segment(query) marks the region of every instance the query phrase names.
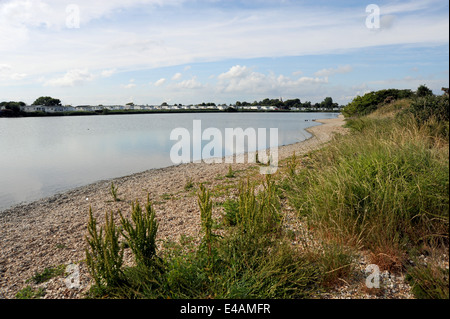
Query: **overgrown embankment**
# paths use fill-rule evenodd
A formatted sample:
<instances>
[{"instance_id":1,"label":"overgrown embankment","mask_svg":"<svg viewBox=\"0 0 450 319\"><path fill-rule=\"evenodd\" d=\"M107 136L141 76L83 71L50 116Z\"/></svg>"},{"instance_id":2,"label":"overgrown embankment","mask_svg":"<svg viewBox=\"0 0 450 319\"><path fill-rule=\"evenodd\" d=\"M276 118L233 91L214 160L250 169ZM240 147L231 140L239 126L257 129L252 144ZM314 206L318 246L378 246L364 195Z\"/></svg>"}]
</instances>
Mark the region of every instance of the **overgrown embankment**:
<instances>
[{"instance_id":1,"label":"overgrown embankment","mask_svg":"<svg viewBox=\"0 0 450 319\"><path fill-rule=\"evenodd\" d=\"M288 197L301 216L305 218L317 236L329 242L366 251L372 263L383 269L406 273L415 295L420 298L448 298L449 174L448 96L435 96L431 96L385 103L372 107L377 110L366 116L349 118L347 125L354 131L349 135L341 137L329 146L303 160L307 167L291 177L284 185Z\"/></svg>"}]
</instances>

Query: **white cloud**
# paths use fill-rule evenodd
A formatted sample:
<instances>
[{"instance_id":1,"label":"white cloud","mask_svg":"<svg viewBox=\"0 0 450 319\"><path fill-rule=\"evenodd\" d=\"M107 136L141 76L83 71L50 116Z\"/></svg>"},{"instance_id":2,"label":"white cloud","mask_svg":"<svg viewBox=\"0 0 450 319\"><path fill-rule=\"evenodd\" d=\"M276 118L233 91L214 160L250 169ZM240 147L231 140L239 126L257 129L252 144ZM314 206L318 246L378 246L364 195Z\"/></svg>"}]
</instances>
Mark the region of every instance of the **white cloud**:
<instances>
[{"instance_id":1,"label":"white cloud","mask_svg":"<svg viewBox=\"0 0 450 319\"><path fill-rule=\"evenodd\" d=\"M181 79L182 75L181 73L176 73L172 78L172 80L177 80Z\"/></svg>"},{"instance_id":2,"label":"white cloud","mask_svg":"<svg viewBox=\"0 0 450 319\"><path fill-rule=\"evenodd\" d=\"M130 79L128 84L124 85L121 86L126 89L129 89L133 88L137 86L134 82L135 82L135 79Z\"/></svg>"},{"instance_id":3,"label":"white cloud","mask_svg":"<svg viewBox=\"0 0 450 319\"><path fill-rule=\"evenodd\" d=\"M218 78L221 79L236 79L246 77L251 74L251 70L248 67L244 66L236 65L232 67L231 66L230 70L226 72L219 75Z\"/></svg>"},{"instance_id":4,"label":"white cloud","mask_svg":"<svg viewBox=\"0 0 450 319\"><path fill-rule=\"evenodd\" d=\"M185 89L199 89L204 87L203 84L198 81L196 77L190 78L192 79L182 81L178 83L177 83L175 87Z\"/></svg>"},{"instance_id":5,"label":"white cloud","mask_svg":"<svg viewBox=\"0 0 450 319\"><path fill-rule=\"evenodd\" d=\"M74 70L69 70L66 74L61 77L51 79L45 82L44 86L70 87L82 84L86 82L92 81L94 79L94 75L90 73L87 69L72 69Z\"/></svg>"},{"instance_id":6,"label":"white cloud","mask_svg":"<svg viewBox=\"0 0 450 319\"><path fill-rule=\"evenodd\" d=\"M277 76L272 73L267 75L262 73L256 72L245 66L236 65L232 67L226 72L219 75L218 89L223 92L245 92L251 94L281 95L285 93L291 94L303 87L308 87L320 85L328 83L328 77L306 77L306 76L295 79L281 75Z\"/></svg>"},{"instance_id":7,"label":"white cloud","mask_svg":"<svg viewBox=\"0 0 450 319\"><path fill-rule=\"evenodd\" d=\"M166 82L166 79L164 78L160 78L162 79L157 80L154 85L158 87L162 85Z\"/></svg>"},{"instance_id":8,"label":"white cloud","mask_svg":"<svg viewBox=\"0 0 450 319\"><path fill-rule=\"evenodd\" d=\"M349 65L345 65L347 66L340 66L336 68L332 68L324 69L321 70L316 72L315 75L319 77L328 77L337 74L343 74L351 72L354 69Z\"/></svg>"},{"instance_id":9,"label":"white cloud","mask_svg":"<svg viewBox=\"0 0 450 319\"><path fill-rule=\"evenodd\" d=\"M11 74L10 78L14 80L19 80L23 79L27 77L27 74L23 73L14 73L12 74Z\"/></svg>"},{"instance_id":10,"label":"white cloud","mask_svg":"<svg viewBox=\"0 0 450 319\"><path fill-rule=\"evenodd\" d=\"M114 74L116 73L116 69L107 69L109 70L104 70L101 72L101 76L107 78L105 77L110 77Z\"/></svg>"},{"instance_id":11,"label":"white cloud","mask_svg":"<svg viewBox=\"0 0 450 319\"><path fill-rule=\"evenodd\" d=\"M9 71L13 68L10 65L6 64L0 64L0 73L7 72L5 71Z\"/></svg>"}]
</instances>

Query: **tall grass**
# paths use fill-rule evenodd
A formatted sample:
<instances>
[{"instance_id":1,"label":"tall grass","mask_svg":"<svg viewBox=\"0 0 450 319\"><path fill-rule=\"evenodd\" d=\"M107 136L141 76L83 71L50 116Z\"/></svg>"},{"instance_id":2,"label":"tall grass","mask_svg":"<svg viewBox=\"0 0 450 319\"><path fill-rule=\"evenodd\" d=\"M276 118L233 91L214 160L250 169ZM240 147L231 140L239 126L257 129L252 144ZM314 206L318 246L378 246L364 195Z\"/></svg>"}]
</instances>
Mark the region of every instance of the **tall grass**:
<instances>
[{"instance_id":1,"label":"tall grass","mask_svg":"<svg viewBox=\"0 0 450 319\"><path fill-rule=\"evenodd\" d=\"M430 139L411 117L406 116L400 119L388 118L362 118L350 121L348 125L353 128L354 134L342 137L326 149L313 155L311 168L303 170L291 180L289 198L300 214L308 216L309 222L323 237L339 243L349 243L357 247L371 249L373 261L385 268L401 266L403 257L409 246L432 241L441 243L448 242L449 211L449 183L448 144L436 143L436 139Z\"/></svg>"}]
</instances>

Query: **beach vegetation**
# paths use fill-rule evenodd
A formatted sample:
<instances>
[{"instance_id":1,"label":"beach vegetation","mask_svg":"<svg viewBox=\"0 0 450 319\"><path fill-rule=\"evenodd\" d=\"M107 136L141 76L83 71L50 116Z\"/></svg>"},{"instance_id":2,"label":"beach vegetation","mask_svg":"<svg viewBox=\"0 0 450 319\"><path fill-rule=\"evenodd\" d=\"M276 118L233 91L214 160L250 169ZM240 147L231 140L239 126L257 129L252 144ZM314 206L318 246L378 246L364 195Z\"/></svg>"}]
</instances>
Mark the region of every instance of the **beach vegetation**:
<instances>
[{"instance_id":1,"label":"beach vegetation","mask_svg":"<svg viewBox=\"0 0 450 319\"><path fill-rule=\"evenodd\" d=\"M167 248L160 252L153 249L144 268L138 257L134 267L121 267L120 276L121 280L96 280L90 295L94 297L104 296L106 291L110 297L121 298L297 298L311 296L319 277L317 269L309 259L301 255L291 246L281 224L278 201L274 187L274 181L267 177L263 190L256 195L254 185L248 181L239 186L240 195L238 205L233 205L236 215L236 223L221 236L214 232L213 206L210 192L201 184L197 195L202 229L202 239L199 246L187 240L179 243L167 241L162 245ZM97 240L104 238L95 231L94 221L91 217L90 223L91 235L88 241ZM104 242L98 246L117 246L119 239ZM99 267L92 263L88 263L94 274L99 272L94 269L109 268L104 266ZM122 236L129 241L128 227L123 227ZM134 205L132 208L139 220L143 218ZM110 264L103 258L96 258L99 264ZM113 218L109 218L104 227L114 229L110 223ZM145 237L149 232L136 232L137 237ZM121 225L128 225L126 219L121 215ZM97 289L100 284L104 289ZM89 247L97 247L90 243ZM136 249L131 252L136 255ZM93 253L87 251L88 256ZM88 260L95 260L89 256Z\"/></svg>"},{"instance_id":2,"label":"beach vegetation","mask_svg":"<svg viewBox=\"0 0 450 319\"><path fill-rule=\"evenodd\" d=\"M232 168L231 163L228 167L228 171L226 175L224 176L228 178L233 178L235 177L235 173Z\"/></svg>"},{"instance_id":3,"label":"beach vegetation","mask_svg":"<svg viewBox=\"0 0 450 319\"><path fill-rule=\"evenodd\" d=\"M39 299L45 296L46 293L44 288L41 287L36 289L30 286L27 286L25 287L16 293L15 297L17 298L15 299Z\"/></svg>"},{"instance_id":4,"label":"beach vegetation","mask_svg":"<svg viewBox=\"0 0 450 319\"><path fill-rule=\"evenodd\" d=\"M136 259L136 264L150 267L156 255L156 236L158 227L158 223L156 219L155 211L152 206L149 199L143 210L138 202L132 204L131 221L125 218L119 210L120 217L121 233Z\"/></svg>"},{"instance_id":5,"label":"beach vegetation","mask_svg":"<svg viewBox=\"0 0 450 319\"><path fill-rule=\"evenodd\" d=\"M347 125L351 130L351 134L337 137L333 143L321 150L309 155L309 163L281 184L289 201L318 237L327 242L351 247L359 251L366 251L371 263L378 265L382 270L407 272L407 277L417 298L448 298L448 270L435 264L421 265L418 261L412 266L410 262L418 252L423 253L431 246L441 257L448 254L449 222L449 159L448 136L448 96L435 96L429 94L421 96L368 107L374 111L367 115L347 119Z\"/></svg>"},{"instance_id":6,"label":"beach vegetation","mask_svg":"<svg viewBox=\"0 0 450 319\"><path fill-rule=\"evenodd\" d=\"M118 187L113 184L115 183L111 182L110 193L112 196L114 201L120 201L120 199L119 199L117 191L118 191Z\"/></svg>"},{"instance_id":7,"label":"beach vegetation","mask_svg":"<svg viewBox=\"0 0 450 319\"><path fill-rule=\"evenodd\" d=\"M39 284L45 282L55 277L64 275L65 273L65 265L58 265L60 266L53 267L49 267L45 268L42 272L37 272L33 275L29 281L34 282L32 283Z\"/></svg>"},{"instance_id":8,"label":"beach vegetation","mask_svg":"<svg viewBox=\"0 0 450 319\"><path fill-rule=\"evenodd\" d=\"M123 275L122 267L123 263L124 244L119 241L120 232L114 221L114 215L112 211L105 214L105 225L98 227L97 219L93 217L92 209L90 208L89 212L88 231L88 235L86 236L87 248L85 249L86 263L90 274L94 280L96 289L103 291L120 283L122 279Z\"/></svg>"},{"instance_id":9,"label":"beach vegetation","mask_svg":"<svg viewBox=\"0 0 450 319\"><path fill-rule=\"evenodd\" d=\"M192 187L193 189L195 185L192 179L191 178L187 180L185 185L184 188L187 191L192 189Z\"/></svg>"}]
</instances>

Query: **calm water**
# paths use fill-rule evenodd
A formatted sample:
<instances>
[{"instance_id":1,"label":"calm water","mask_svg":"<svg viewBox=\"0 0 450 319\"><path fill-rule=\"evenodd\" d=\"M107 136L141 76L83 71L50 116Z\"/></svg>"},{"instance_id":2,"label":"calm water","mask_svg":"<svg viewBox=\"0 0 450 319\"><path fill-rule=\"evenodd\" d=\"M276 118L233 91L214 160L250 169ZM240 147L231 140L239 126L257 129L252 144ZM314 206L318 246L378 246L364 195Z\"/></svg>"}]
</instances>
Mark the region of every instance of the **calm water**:
<instances>
[{"instance_id":1,"label":"calm water","mask_svg":"<svg viewBox=\"0 0 450 319\"><path fill-rule=\"evenodd\" d=\"M124 176L154 168L159 168L173 165L170 159L170 150L176 141L170 141L170 133L174 128L183 127L192 132L193 120L202 120L202 130L213 126L224 132L225 128L266 128L269 136L269 128L278 128L279 145L286 145L306 139L311 136L303 129L320 124L310 120L315 119L338 117L336 113L223 113L217 114L203 113L187 114L155 114L35 118L0 118L0 211L18 203L31 201L100 180Z\"/></svg>"}]
</instances>

